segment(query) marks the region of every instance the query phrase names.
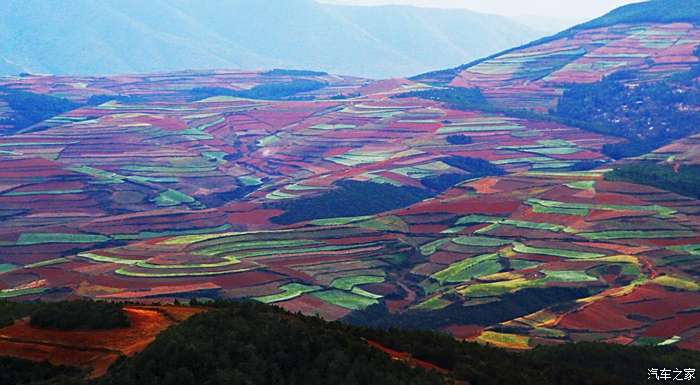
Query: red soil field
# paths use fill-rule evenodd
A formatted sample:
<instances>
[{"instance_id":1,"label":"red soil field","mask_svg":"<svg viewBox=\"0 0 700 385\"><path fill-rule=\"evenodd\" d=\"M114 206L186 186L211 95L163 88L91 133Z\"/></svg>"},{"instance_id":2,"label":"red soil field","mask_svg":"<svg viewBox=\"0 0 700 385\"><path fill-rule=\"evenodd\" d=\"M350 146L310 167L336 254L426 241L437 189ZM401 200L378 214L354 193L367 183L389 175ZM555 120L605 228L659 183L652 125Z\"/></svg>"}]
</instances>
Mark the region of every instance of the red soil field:
<instances>
[{"instance_id":1,"label":"red soil field","mask_svg":"<svg viewBox=\"0 0 700 385\"><path fill-rule=\"evenodd\" d=\"M26 319L17 321L12 325L0 330L0 355L16 357L36 361L47 361L54 365L74 366L90 370L90 377L94 378L105 374L110 365L121 356L131 356L142 350L152 342L159 333L176 322L180 322L205 309L191 308L169 309L169 307L124 307L131 322L131 327L101 331L64 331L33 328Z\"/></svg>"}]
</instances>

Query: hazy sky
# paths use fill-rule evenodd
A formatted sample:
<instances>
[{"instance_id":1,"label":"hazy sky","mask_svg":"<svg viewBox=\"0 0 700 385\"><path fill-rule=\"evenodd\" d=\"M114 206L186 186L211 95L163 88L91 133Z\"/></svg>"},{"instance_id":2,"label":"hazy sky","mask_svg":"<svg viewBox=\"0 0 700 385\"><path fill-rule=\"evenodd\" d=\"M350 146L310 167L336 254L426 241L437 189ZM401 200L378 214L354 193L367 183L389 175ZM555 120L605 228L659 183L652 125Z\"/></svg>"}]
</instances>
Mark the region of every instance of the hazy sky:
<instances>
[{"instance_id":1,"label":"hazy sky","mask_svg":"<svg viewBox=\"0 0 700 385\"><path fill-rule=\"evenodd\" d=\"M319 0L323 2L341 4L364 5L401 4L430 7L451 8L464 8L480 12L490 13L514 17L527 16L531 15L540 17L582 21L599 16L621 5L638 2L642 0Z\"/></svg>"}]
</instances>

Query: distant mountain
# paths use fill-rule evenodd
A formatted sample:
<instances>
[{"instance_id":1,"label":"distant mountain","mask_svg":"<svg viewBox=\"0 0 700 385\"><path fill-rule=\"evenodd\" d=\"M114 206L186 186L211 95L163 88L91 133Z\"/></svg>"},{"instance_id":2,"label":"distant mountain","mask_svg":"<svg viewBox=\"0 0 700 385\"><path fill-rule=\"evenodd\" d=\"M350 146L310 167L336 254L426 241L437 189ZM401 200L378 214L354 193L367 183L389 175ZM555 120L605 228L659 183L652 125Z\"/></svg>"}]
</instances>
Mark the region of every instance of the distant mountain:
<instances>
[{"instance_id":1,"label":"distant mountain","mask_svg":"<svg viewBox=\"0 0 700 385\"><path fill-rule=\"evenodd\" d=\"M378 78L403 76L456 65L534 39L537 32L513 20L461 10L426 9L403 6L361 7L320 4L312 0L153 0L146 2L134 0L75 0L68 3L45 0L5 0L0 11L0 40L0 75L27 72L62 74L106 74L212 68L313 68L330 72Z\"/></svg>"},{"instance_id":2,"label":"distant mountain","mask_svg":"<svg viewBox=\"0 0 700 385\"><path fill-rule=\"evenodd\" d=\"M449 82L462 71L489 61L497 61L501 58L510 54L528 50L533 51L559 40L573 40L578 33L592 29L617 26L624 29L625 25L629 26L637 24L657 24L688 23L700 27L700 0L650 0L621 6L602 16L556 33L514 48L510 48L503 51L468 63L452 68L421 74L410 79L422 81ZM588 47L586 51L591 51L601 45L604 41L589 41L594 47ZM686 44L695 42L691 40L689 41L676 42L676 44Z\"/></svg>"}]
</instances>

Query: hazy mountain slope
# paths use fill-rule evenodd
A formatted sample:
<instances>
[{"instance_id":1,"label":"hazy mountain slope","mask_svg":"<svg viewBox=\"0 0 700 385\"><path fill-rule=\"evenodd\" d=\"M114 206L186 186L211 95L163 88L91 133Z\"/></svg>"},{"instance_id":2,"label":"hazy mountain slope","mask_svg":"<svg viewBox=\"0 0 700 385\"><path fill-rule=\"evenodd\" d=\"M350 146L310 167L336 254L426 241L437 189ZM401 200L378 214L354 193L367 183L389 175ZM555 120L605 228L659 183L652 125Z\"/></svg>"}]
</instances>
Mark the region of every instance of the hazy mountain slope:
<instances>
[{"instance_id":1,"label":"hazy mountain slope","mask_svg":"<svg viewBox=\"0 0 700 385\"><path fill-rule=\"evenodd\" d=\"M465 64L452 68L421 74L412 78L413 80L428 81L439 83L449 83L464 70L474 67L488 61L497 61L510 54L525 51L535 51L540 47L545 48L549 44L558 40L571 40L579 33L592 29L617 26L623 29L627 26L638 24L659 24L686 23L700 25L700 0L651 0L619 7L600 17L572 27L556 34L549 36L470 62L465 58Z\"/></svg>"},{"instance_id":2,"label":"hazy mountain slope","mask_svg":"<svg viewBox=\"0 0 700 385\"><path fill-rule=\"evenodd\" d=\"M356 7L323 5L310 0L291 0L287 1L253 0L196 1L188 0L138 2L133 0L74 0L69 5L45 0L7 0L0 11L0 37L5 42L0 48L0 74L14 74L18 71L64 74L94 74L161 71L223 67L232 68L262 68L281 67L316 68L332 72L377 77L400 76L458 64L533 39L537 34L526 27L505 18L464 11L392 7Z\"/></svg>"}]
</instances>

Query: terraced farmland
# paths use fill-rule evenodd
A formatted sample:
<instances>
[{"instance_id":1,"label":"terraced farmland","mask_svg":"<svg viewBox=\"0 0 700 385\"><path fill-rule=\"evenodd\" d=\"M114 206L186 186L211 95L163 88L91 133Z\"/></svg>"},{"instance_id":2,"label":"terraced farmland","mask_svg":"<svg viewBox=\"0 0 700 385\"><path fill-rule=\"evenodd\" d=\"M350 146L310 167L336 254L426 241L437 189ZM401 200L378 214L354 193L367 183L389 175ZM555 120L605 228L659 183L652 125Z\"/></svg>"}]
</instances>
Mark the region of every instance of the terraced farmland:
<instances>
[{"instance_id":1,"label":"terraced farmland","mask_svg":"<svg viewBox=\"0 0 700 385\"><path fill-rule=\"evenodd\" d=\"M77 108L0 137L0 298L20 299L82 297L116 300L168 301L185 298L247 298L330 319L373 325L438 329L460 337L517 349L552 343L595 340L629 344L670 344L700 350L700 260L700 201L662 189L605 178L607 172L630 162L651 161L671 168L697 164L695 135L635 159L614 162L602 152L623 139L579 128L546 115L569 85L595 82L622 69L634 72L626 87L685 75L698 61L699 29L690 23L635 24L580 29L455 70L415 78L379 81L314 73L217 71L102 77L26 76L0 79L0 86L66 98ZM454 105L408 92L451 90L443 86L479 88L491 105ZM296 93L299 83L315 85Z\"/></svg>"}]
</instances>

